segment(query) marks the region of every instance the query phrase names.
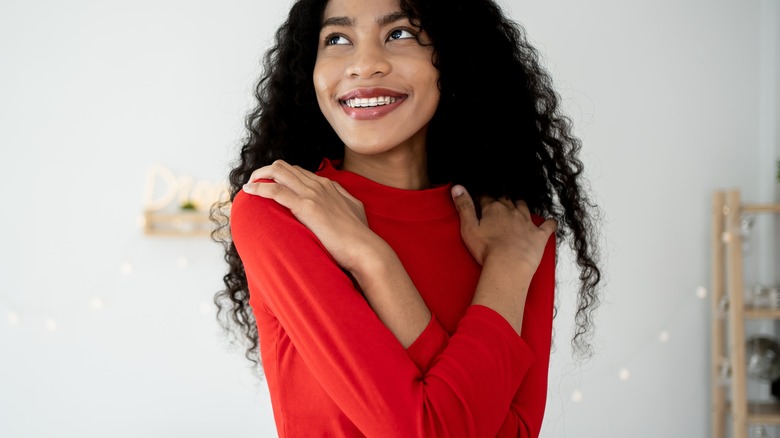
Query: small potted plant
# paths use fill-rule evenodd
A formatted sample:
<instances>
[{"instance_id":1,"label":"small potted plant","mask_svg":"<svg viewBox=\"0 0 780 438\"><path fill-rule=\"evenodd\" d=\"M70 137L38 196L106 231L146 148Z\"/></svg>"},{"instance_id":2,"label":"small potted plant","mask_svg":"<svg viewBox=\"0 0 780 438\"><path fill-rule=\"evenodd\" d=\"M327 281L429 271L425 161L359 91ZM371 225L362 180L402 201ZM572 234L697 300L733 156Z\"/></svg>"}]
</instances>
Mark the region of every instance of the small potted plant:
<instances>
[{"instance_id":1,"label":"small potted plant","mask_svg":"<svg viewBox=\"0 0 780 438\"><path fill-rule=\"evenodd\" d=\"M179 209L185 212L194 212L198 210L197 206L194 202L190 200L187 200L181 204Z\"/></svg>"}]
</instances>

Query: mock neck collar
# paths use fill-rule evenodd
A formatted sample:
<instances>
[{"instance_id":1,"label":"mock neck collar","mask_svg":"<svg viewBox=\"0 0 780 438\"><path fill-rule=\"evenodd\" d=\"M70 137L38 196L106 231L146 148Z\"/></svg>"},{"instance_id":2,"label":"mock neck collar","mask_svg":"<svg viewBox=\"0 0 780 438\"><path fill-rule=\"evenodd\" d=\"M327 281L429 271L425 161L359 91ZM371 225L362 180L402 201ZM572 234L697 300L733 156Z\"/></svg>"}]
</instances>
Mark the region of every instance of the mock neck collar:
<instances>
[{"instance_id":1,"label":"mock neck collar","mask_svg":"<svg viewBox=\"0 0 780 438\"><path fill-rule=\"evenodd\" d=\"M451 184L441 185L419 190L405 190L384 185L350 171L340 170L341 160L332 160L325 158L316 174L329 179L339 183L352 195L363 203L367 214L403 219L430 219L457 214L450 194Z\"/></svg>"}]
</instances>

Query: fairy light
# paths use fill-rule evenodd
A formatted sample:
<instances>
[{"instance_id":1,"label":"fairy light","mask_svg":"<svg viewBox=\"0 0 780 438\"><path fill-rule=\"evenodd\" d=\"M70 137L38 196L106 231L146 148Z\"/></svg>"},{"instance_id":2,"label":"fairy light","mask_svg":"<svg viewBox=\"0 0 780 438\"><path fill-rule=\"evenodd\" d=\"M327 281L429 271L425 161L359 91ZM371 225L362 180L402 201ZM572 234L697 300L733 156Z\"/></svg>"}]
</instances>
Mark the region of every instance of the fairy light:
<instances>
[{"instance_id":1,"label":"fairy light","mask_svg":"<svg viewBox=\"0 0 780 438\"><path fill-rule=\"evenodd\" d=\"M25 321L44 321L43 326L46 331L54 333L62 330L61 324L68 328L67 321L59 321L52 318L44 319L37 315L29 315L28 312L16 313L12 311L7 311L5 320L8 326L20 326ZM190 308L191 313L197 311L206 316L211 315L215 312L215 305L208 301L203 301ZM700 301L705 299L710 294L704 285L699 285L691 292L679 294L678 296L687 296L687 300L693 300L692 294ZM135 274L135 266L129 258L120 262L118 271L115 275L129 276ZM86 304L94 313L106 309L105 297L95 295ZM183 271L191 268L191 261L186 255L180 255L172 261L178 269ZM656 338L658 343L668 343L671 337L668 325L657 332ZM584 400L584 394L581 387L571 391L569 398L572 403L581 404ZM627 382L632 378L630 371L626 366L617 370L617 376L620 381ZM145 216L140 215L135 218L136 225L143 228L147 221ZM725 382L728 371L728 363L724 363L719 371ZM601 377L614 378L614 371L610 372L610 368L605 369ZM725 242L733 238L729 233L723 233L722 238ZM177 223L177 226L181 227L185 224ZM650 338L648 343L652 343L652 336ZM721 306L726 306L725 301ZM675 309L681 306L674 306ZM584 390L588 389L587 384Z\"/></svg>"},{"instance_id":2,"label":"fairy light","mask_svg":"<svg viewBox=\"0 0 780 438\"><path fill-rule=\"evenodd\" d=\"M57 322L55 320L51 319L47 319L44 324L45 329L52 332L57 330L58 326Z\"/></svg>"},{"instance_id":3,"label":"fairy light","mask_svg":"<svg viewBox=\"0 0 780 438\"><path fill-rule=\"evenodd\" d=\"M129 275L133 273L133 265L127 262L121 264L120 268L120 272L124 275Z\"/></svg>"},{"instance_id":4,"label":"fairy light","mask_svg":"<svg viewBox=\"0 0 780 438\"><path fill-rule=\"evenodd\" d=\"M20 318L18 314L9 311L7 314L6 319L8 325L15 326L19 324L20 322Z\"/></svg>"},{"instance_id":5,"label":"fairy light","mask_svg":"<svg viewBox=\"0 0 780 438\"><path fill-rule=\"evenodd\" d=\"M103 300L98 297L94 297L90 302L90 308L93 310L98 311L104 308L104 304Z\"/></svg>"}]
</instances>

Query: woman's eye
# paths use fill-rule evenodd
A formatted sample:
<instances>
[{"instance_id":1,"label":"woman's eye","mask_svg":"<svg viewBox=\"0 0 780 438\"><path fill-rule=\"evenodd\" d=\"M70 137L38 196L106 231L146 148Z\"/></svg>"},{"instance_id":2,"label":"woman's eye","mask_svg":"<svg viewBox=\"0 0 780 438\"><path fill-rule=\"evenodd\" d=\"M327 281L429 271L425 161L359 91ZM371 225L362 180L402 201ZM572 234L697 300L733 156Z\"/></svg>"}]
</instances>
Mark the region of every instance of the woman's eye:
<instances>
[{"instance_id":1,"label":"woman's eye","mask_svg":"<svg viewBox=\"0 0 780 438\"><path fill-rule=\"evenodd\" d=\"M407 30L403 29L396 29L391 32L389 36L389 39L393 40L413 38L417 38L415 34Z\"/></svg>"},{"instance_id":2,"label":"woman's eye","mask_svg":"<svg viewBox=\"0 0 780 438\"><path fill-rule=\"evenodd\" d=\"M342 45L349 44L349 40L347 40L344 36L340 35L334 35L336 34L332 35L329 35L325 40L325 45Z\"/></svg>"}]
</instances>

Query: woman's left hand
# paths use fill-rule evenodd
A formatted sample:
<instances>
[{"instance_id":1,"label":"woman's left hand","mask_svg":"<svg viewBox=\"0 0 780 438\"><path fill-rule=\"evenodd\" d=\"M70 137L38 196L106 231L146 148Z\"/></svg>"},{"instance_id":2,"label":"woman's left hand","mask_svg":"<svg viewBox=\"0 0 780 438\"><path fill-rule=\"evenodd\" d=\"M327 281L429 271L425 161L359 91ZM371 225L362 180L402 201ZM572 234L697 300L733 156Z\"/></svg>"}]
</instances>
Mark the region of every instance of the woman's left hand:
<instances>
[{"instance_id":1,"label":"woman's left hand","mask_svg":"<svg viewBox=\"0 0 780 438\"><path fill-rule=\"evenodd\" d=\"M278 159L272 164L258 169L253 172L248 183L242 188L245 192L274 200L286 208L304 225L313 232L340 266L350 271L354 270L365 253L366 245L376 244L379 237L368 228L363 203L352 196L338 183Z\"/></svg>"}]
</instances>

